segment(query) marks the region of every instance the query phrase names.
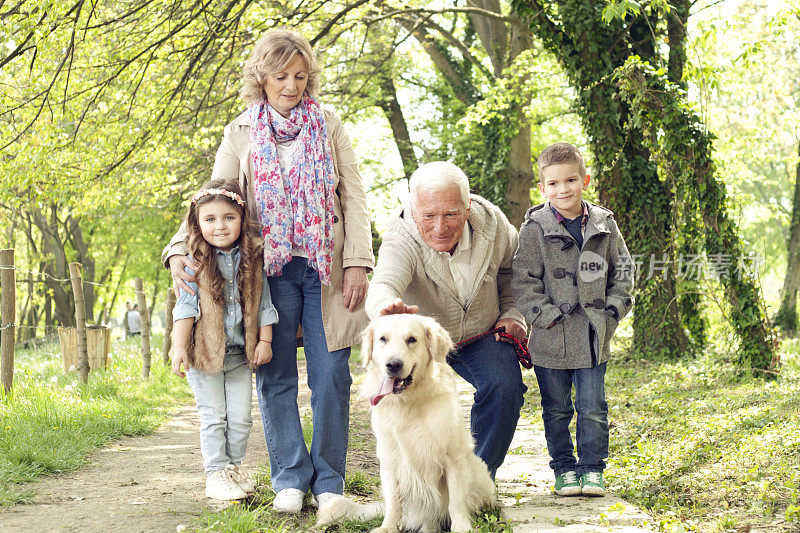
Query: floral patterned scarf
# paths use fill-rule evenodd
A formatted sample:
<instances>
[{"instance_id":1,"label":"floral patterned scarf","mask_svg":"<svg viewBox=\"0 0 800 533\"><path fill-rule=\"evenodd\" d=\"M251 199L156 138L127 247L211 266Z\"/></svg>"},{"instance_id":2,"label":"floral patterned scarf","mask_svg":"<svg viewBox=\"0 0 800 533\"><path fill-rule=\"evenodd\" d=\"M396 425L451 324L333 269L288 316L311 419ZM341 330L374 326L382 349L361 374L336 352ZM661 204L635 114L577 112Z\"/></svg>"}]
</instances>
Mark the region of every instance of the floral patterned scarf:
<instances>
[{"instance_id":1,"label":"floral patterned scarf","mask_svg":"<svg viewBox=\"0 0 800 533\"><path fill-rule=\"evenodd\" d=\"M308 253L309 265L318 271L321 283L329 286L333 253L334 177L333 159L328 141L323 111L318 101L306 93L299 104L291 110L289 118L282 117L265 101L249 108L251 129L250 140L255 174L254 178L255 198L259 208L259 220L263 227L264 247L264 269L270 277L280 275L283 266L291 260L293 244ZM284 143L292 140L299 145L293 146L291 167L282 172L276 143Z\"/></svg>"}]
</instances>

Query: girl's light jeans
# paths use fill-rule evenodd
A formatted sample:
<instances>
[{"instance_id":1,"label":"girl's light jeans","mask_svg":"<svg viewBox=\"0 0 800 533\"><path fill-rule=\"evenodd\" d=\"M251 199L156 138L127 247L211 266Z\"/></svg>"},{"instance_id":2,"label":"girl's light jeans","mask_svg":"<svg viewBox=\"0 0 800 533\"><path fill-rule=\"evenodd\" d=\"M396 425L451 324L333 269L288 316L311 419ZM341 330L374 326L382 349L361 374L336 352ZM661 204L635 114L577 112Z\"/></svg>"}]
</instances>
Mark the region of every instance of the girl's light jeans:
<instances>
[{"instance_id":1,"label":"girl's light jeans","mask_svg":"<svg viewBox=\"0 0 800 533\"><path fill-rule=\"evenodd\" d=\"M216 374L209 374L192 369L187 372L187 379L194 392L200 420L200 441L206 474L223 469L229 464L239 464L243 461L252 424L251 410L252 388L252 372L247 365L245 356L241 347L227 347L223 371Z\"/></svg>"}]
</instances>

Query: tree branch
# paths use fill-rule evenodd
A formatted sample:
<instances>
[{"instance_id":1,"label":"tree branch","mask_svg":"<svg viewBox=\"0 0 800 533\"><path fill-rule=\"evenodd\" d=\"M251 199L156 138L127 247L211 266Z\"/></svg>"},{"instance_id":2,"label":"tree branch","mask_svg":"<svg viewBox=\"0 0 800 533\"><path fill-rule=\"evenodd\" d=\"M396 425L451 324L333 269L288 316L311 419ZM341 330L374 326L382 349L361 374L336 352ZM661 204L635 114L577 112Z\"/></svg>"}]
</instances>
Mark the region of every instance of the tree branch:
<instances>
[{"instance_id":1,"label":"tree branch","mask_svg":"<svg viewBox=\"0 0 800 533\"><path fill-rule=\"evenodd\" d=\"M349 12L354 9L372 0L357 0L355 3L347 5L344 9L331 18L328 22L317 34L314 38L310 39L310 43L312 47L323 37L328 34L336 23Z\"/></svg>"},{"instance_id":2,"label":"tree branch","mask_svg":"<svg viewBox=\"0 0 800 533\"><path fill-rule=\"evenodd\" d=\"M494 80L494 75L476 58L471 53L468 47L453 35L452 33L433 21L429 19L422 22L424 25L432 28L441 34L445 39L456 47L466 59L483 73L488 80Z\"/></svg>"},{"instance_id":3,"label":"tree branch","mask_svg":"<svg viewBox=\"0 0 800 533\"><path fill-rule=\"evenodd\" d=\"M462 8L428 9L426 8L400 9L386 13L363 21L371 23L390 18L394 18L401 15L419 15L423 14L430 15L450 13L463 13L480 15L504 21L511 20L507 16L484 9L473 7L466 7Z\"/></svg>"}]
</instances>

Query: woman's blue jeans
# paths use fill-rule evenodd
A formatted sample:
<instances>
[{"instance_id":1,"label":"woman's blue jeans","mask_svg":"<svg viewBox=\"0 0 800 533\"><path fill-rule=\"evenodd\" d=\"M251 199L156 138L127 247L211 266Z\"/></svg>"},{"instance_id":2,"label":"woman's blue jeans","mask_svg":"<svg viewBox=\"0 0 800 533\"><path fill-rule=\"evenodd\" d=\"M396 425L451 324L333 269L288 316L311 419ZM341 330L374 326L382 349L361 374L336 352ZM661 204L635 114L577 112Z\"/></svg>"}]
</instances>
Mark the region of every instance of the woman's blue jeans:
<instances>
[{"instance_id":1,"label":"woman's blue jeans","mask_svg":"<svg viewBox=\"0 0 800 533\"><path fill-rule=\"evenodd\" d=\"M295 257L284 267L281 275L268 278L273 302L278 312L279 322L273 325L273 360L256 370L256 384L259 404L269 456L273 489L277 492L286 488L294 488L305 492L310 488L315 495L327 492L339 494L343 492L346 455L348 441L350 388L352 381L348 364L350 348L328 352L321 310L321 284L316 270L308 266L307 258ZM304 441L297 400L298 389L297 352L296 335L299 323L302 323L304 347L313 416L313 433L310 451Z\"/></svg>"},{"instance_id":2,"label":"woman's blue jeans","mask_svg":"<svg viewBox=\"0 0 800 533\"><path fill-rule=\"evenodd\" d=\"M471 414L471 430L476 442L475 452L486 464L493 479L497 470L502 464L514 435L527 388L523 382L519 363L513 345L496 340L491 336L462 348L448 357L448 361L453 369L476 389Z\"/></svg>"},{"instance_id":3,"label":"woman's blue jeans","mask_svg":"<svg viewBox=\"0 0 800 533\"><path fill-rule=\"evenodd\" d=\"M609 433L607 417L608 407L605 399L604 382L606 363L602 363L591 368L570 370L552 369L534 366L541 395L542 413L548 450L551 457L550 465L556 476L560 475L568 471L576 471L579 476L587 472L602 472L606 466L604 460L608 457ZM569 426L575 411L577 411L576 434L578 461L576 462ZM575 388L575 404L573 410L572 397L572 389L573 383Z\"/></svg>"}]
</instances>

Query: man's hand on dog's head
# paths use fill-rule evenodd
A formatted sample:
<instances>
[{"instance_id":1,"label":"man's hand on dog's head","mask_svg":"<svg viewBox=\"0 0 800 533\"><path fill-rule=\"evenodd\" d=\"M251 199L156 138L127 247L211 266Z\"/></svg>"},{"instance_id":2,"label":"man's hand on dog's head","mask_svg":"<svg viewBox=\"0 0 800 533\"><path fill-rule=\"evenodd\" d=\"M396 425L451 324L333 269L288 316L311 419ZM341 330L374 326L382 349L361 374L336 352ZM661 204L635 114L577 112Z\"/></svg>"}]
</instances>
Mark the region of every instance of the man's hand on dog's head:
<instances>
[{"instance_id":1,"label":"man's hand on dog's head","mask_svg":"<svg viewBox=\"0 0 800 533\"><path fill-rule=\"evenodd\" d=\"M395 314L414 314L419 311L419 307L416 305L411 305L409 306L403 303L403 302L399 297L380 310L379 315L383 316Z\"/></svg>"}]
</instances>

